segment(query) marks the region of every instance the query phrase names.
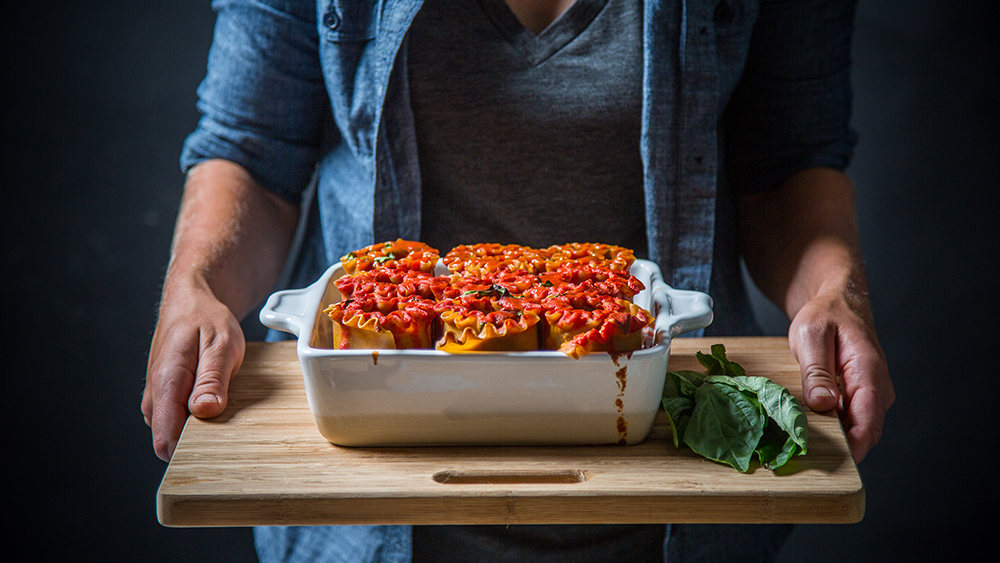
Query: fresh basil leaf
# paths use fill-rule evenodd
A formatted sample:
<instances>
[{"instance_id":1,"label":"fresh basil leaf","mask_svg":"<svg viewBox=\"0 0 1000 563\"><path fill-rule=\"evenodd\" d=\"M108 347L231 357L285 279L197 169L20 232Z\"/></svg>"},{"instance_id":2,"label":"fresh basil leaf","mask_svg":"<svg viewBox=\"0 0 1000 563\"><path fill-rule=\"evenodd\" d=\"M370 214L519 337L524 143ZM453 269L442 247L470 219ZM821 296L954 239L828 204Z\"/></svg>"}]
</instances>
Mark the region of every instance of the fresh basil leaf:
<instances>
[{"instance_id":1,"label":"fresh basil leaf","mask_svg":"<svg viewBox=\"0 0 1000 563\"><path fill-rule=\"evenodd\" d=\"M734 378L722 376L711 376L705 380L731 385L755 396L768 420L768 431L762 436L761 443L758 447L758 456L762 465L772 470L783 465L793 456L806 453L808 434L807 420L805 412L795 397L784 387L764 377L744 377Z\"/></svg>"},{"instance_id":2,"label":"fresh basil leaf","mask_svg":"<svg viewBox=\"0 0 1000 563\"><path fill-rule=\"evenodd\" d=\"M699 362L705 369L707 375L720 375L724 373L717 359L710 355L707 355L698 350L695 354Z\"/></svg>"},{"instance_id":3,"label":"fresh basil leaf","mask_svg":"<svg viewBox=\"0 0 1000 563\"><path fill-rule=\"evenodd\" d=\"M760 464L764 467L773 467L781 453L788 438L787 434L769 420L765 427L760 441L756 449L756 453Z\"/></svg>"},{"instance_id":4,"label":"fresh basil leaf","mask_svg":"<svg viewBox=\"0 0 1000 563\"><path fill-rule=\"evenodd\" d=\"M729 378L732 384L737 386L756 395L767 416L786 432L795 444L805 453L808 439L808 427L805 411L797 400L788 389L764 377L742 377L740 378Z\"/></svg>"},{"instance_id":5,"label":"fresh basil leaf","mask_svg":"<svg viewBox=\"0 0 1000 563\"><path fill-rule=\"evenodd\" d=\"M707 458L727 464L744 473L749 470L749 465L762 435L766 417L761 413L760 406L750 399L740 390L730 385L713 383L707 379L698 389L696 403L684 433L684 443L697 453Z\"/></svg>"},{"instance_id":6,"label":"fresh basil leaf","mask_svg":"<svg viewBox=\"0 0 1000 563\"><path fill-rule=\"evenodd\" d=\"M727 385L743 393L753 397L756 402L757 396L757 390L751 386L748 385L743 381L750 378L744 377L735 377L728 375L706 375L704 381L719 385Z\"/></svg>"},{"instance_id":7,"label":"fresh basil leaf","mask_svg":"<svg viewBox=\"0 0 1000 563\"><path fill-rule=\"evenodd\" d=\"M706 375L718 375L741 376L745 375L745 369L739 364L727 358L724 345L720 344L711 345L711 355L707 355L701 352L696 352L696 356L699 362L706 370Z\"/></svg>"},{"instance_id":8,"label":"fresh basil leaf","mask_svg":"<svg viewBox=\"0 0 1000 563\"><path fill-rule=\"evenodd\" d=\"M663 395L669 397L674 397L681 396L688 397L693 399L705 376L697 372L685 370L679 371L671 371L667 373Z\"/></svg>"},{"instance_id":9,"label":"fresh basil leaf","mask_svg":"<svg viewBox=\"0 0 1000 563\"><path fill-rule=\"evenodd\" d=\"M774 470L788 462L791 458L804 452L791 436L777 425L773 420L768 420L756 452L761 465L768 469Z\"/></svg>"},{"instance_id":10,"label":"fresh basil leaf","mask_svg":"<svg viewBox=\"0 0 1000 563\"><path fill-rule=\"evenodd\" d=\"M677 396L672 397L663 397L662 401L672 432L674 446L679 447L683 443L683 439L690 417L695 405L694 401L691 397Z\"/></svg>"},{"instance_id":11,"label":"fresh basil leaf","mask_svg":"<svg viewBox=\"0 0 1000 563\"><path fill-rule=\"evenodd\" d=\"M784 387L764 377L747 377L743 367L727 358L724 346L718 344L711 346L711 354L696 352L696 357L705 370L705 374L687 370L667 372L662 402L674 435L675 447L683 443L700 455L729 465L742 472L748 472L751 459L755 456L763 467L773 470L787 463L794 456L806 453L808 431L806 414L794 396Z\"/></svg>"},{"instance_id":12,"label":"fresh basil leaf","mask_svg":"<svg viewBox=\"0 0 1000 563\"><path fill-rule=\"evenodd\" d=\"M378 263L382 263L391 260L395 260L396 256L392 253L391 252L386 255L387 256L378 257L374 258L374 262Z\"/></svg>"}]
</instances>

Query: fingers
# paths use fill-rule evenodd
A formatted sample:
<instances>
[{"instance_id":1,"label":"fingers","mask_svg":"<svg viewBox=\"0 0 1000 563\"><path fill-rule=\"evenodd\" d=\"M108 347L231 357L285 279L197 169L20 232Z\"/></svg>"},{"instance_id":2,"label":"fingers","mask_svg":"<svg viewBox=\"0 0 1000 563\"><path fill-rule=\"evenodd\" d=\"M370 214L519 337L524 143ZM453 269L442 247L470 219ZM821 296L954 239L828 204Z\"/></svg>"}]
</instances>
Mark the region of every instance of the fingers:
<instances>
[{"instance_id":1,"label":"fingers","mask_svg":"<svg viewBox=\"0 0 1000 563\"><path fill-rule=\"evenodd\" d=\"M147 380L142 399L141 408L144 419L151 428L154 451L159 458L170 461L189 413L201 418L210 418L223 413L227 403L229 382L232 376L240 367L245 349L245 341L238 322L233 317L221 322L165 323L158 326L151 349Z\"/></svg>"},{"instance_id":2,"label":"fingers","mask_svg":"<svg viewBox=\"0 0 1000 563\"><path fill-rule=\"evenodd\" d=\"M882 406L877 394L868 388L857 392L852 396L847 421L847 439L855 462L860 463L871 449L877 444L881 437L885 410Z\"/></svg>"},{"instance_id":3,"label":"fingers","mask_svg":"<svg viewBox=\"0 0 1000 563\"><path fill-rule=\"evenodd\" d=\"M141 410L145 424L148 426L152 426L152 414L153 410L152 403L152 397L149 386L147 383L144 387L141 403ZM149 371L147 367L147 375Z\"/></svg>"},{"instance_id":4,"label":"fingers","mask_svg":"<svg viewBox=\"0 0 1000 563\"><path fill-rule=\"evenodd\" d=\"M790 330L790 345L801 370L803 386L803 396L808 407L817 412L825 412L842 406L842 394L836 378L837 368L837 341L836 326L826 322L817 322L809 319L792 323Z\"/></svg>"},{"instance_id":5,"label":"fingers","mask_svg":"<svg viewBox=\"0 0 1000 563\"><path fill-rule=\"evenodd\" d=\"M175 450L182 430L188 415L186 404L194 378L190 371L182 367L172 367L162 373L158 379L158 385L152 395L153 410L151 418L152 437L154 450L159 458L165 461L169 461Z\"/></svg>"},{"instance_id":6,"label":"fingers","mask_svg":"<svg viewBox=\"0 0 1000 563\"><path fill-rule=\"evenodd\" d=\"M895 394L884 357L879 348L872 348L861 342L852 342L850 337L844 345L851 348L853 355L846 362L844 369L844 381L849 403L843 418L848 440L855 462L860 463L881 438L885 415L895 400Z\"/></svg>"},{"instance_id":7,"label":"fingers","mask_svg":"<svg viewBox=\"0 0 1000 563\"><path fill-rule=\"evenodd\" d=\"M801 369L803 381L803 396L808 407L817 412L824 412L837 408L844 425L852 455L856 462L860 462L881 438L885 414L894 401L895 397L884 354L870 325L846 307L839 307L820 302L807 304L793 320L789 334L789 343Z\"/></svg>"},{"instance_id":8,"label":"fingers","mask_svg":"<svg viewBox=\"0 0 1000 563\"><path fill-rule=\"evenodd\" d=\"M161 460L168 461L172 456L188 413L186 405L195 379L194 375L199 355L197 329L165 323L158 326L152 344L146 382L142 402L142 411L144 419L151 429L151 435L155 453Z\"/></svg>"}]
</instances>

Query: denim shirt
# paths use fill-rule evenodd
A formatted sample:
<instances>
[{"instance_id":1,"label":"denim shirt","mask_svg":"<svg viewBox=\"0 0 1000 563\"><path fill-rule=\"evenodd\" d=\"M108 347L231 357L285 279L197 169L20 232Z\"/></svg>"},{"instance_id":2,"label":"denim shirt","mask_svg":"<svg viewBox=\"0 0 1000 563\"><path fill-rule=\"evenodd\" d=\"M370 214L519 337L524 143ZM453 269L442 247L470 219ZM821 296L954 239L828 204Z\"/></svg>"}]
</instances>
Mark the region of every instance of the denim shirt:
<instances>
[{"instance_id":1,"label":"denim shirt","mask_svg":"<svg viewBox=\"0 0 1000 563\"><path fill-rule=\"evenodd\" d=\"M732 198L735 192L772 189L796 171L817 165L846 169L856 140L851 128L850 49L855 4L853 0L750 1L645 0L642 159L644 170L648 257L659 264L671 286L708 292L715 302L715 320L705 334L753 334L757 328L741 281ZM398 237L419 240L421 221L420 175L406 80L406 33L422 0L214 0L218 16L206 77L198 90L201 121L185 143L181 163L184 170L207 158L225 158L243 165L265 187L293 202L298 201L315 173L316 200L290 285L305 286L349 250Z\"/></svg>"},{"instance_id":2,"label":"denim shirt","mask_svg":"<svg viewBox=\"0 0 1000 563\"><path fill-rule=\"evenodd\" d=\"M756 325L741 280L733 198L736 193L773 189L798 170L818 166L846 169L856 140L851 127L850 50L855 0L644 0L644 42L641 146L649 259L658 263L671 286L708 292L714 299L715 320L704 334L754 334ZM421 232L420 177L406 71L406 34L422 0L214 0L218 16L206 76L198 91L201 120L182 148L182 170L209 158L225 158L241 164L266 188L295 203L315 178L315 204L310 207L305 237L290 285L302 286L314 280L325 267L350 250L397 237L418 240ZM391 533L407 534L405 526L380 530L383 546L408 546ZM378 550L386 560L406 560Z\"/></svg>"}]
</instances>

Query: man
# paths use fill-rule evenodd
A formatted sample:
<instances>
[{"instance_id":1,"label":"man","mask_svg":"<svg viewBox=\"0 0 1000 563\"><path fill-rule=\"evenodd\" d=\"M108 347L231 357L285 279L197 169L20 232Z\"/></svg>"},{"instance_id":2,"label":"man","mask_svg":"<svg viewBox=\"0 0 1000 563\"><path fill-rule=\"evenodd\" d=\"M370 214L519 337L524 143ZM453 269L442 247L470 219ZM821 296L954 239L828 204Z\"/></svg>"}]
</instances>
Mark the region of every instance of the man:
<instances>
[{"instance_id":1,"label":"man","mask_svg":"<svg viewBox=\"0 0 1000 563\"><path fill-rule=\"evenodd\" d=\"M876 444L894 392L871 317L854 213L854 187L844 172L855 140L849 127L852 2L825 0L803 2L648 0L393 0L243 1L217 2L219 16L206 79L199 90L202 121L184 146L183 167L189 171L152 345L143 408L158 456L169 460L186 416L214 417L225 409L228 383L243 358L244 342L238 321L270 291L283 266L298 222L302 192L314 177L316 200L306 211L304 242L293 262L292 286L304 286L341 255L376 241L408 237L445 249L462 242L510 242L537 246L585 240L628 246L659 263L672 286L709 292L716 302L716 320L705 334L754 334L756 329L738 271L741 256L758 285L791 319L789 342L801 367L806 404L815 411L840 410L856 462ZM490 559L502 553L558 561L575 546L588 545L574 560L607 560L607 554L631 550L630 560L694 557L696 551L723 547L730 556L773 556L788 529L726 527L704 542L697 527L514 527L509 530L389 527L260 529L256 535L262 560L281 554L306 558L324 550L333 561L379 556L399 561L445 559L457 551Z\"/></svg>"}]
</instances>

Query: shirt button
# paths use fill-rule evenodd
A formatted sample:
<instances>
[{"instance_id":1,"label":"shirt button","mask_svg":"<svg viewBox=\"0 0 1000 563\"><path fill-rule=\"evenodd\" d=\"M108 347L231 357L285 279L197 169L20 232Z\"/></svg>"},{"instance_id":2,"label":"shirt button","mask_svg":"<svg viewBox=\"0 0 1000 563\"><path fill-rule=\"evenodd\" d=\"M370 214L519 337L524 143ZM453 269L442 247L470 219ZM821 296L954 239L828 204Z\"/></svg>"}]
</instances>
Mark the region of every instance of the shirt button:
<instances>
[{"instance_id":1,"label":"shirt button","mask_svg":"<svg viewBox=\"0 0 1000 563\"><path fill-rule=\"evenodd\" d=\"M735 10L728 1L722 1L716 7L714 13L714 18L717 24L725 26L730 24L733 22L735 14Z\"/></svg>"},{"instance_id":2,"label":"shirt button","mask_svg":"<svg viewBox=\"0 0 1000 563\"><path fill-rule=\"evenodd\" d=\"M341 22L341 18L336 12L336 11L332 5L325 13L323 16L323 23L328 29L332 31L337 29Z\"/></svg>"}]
</instances>

